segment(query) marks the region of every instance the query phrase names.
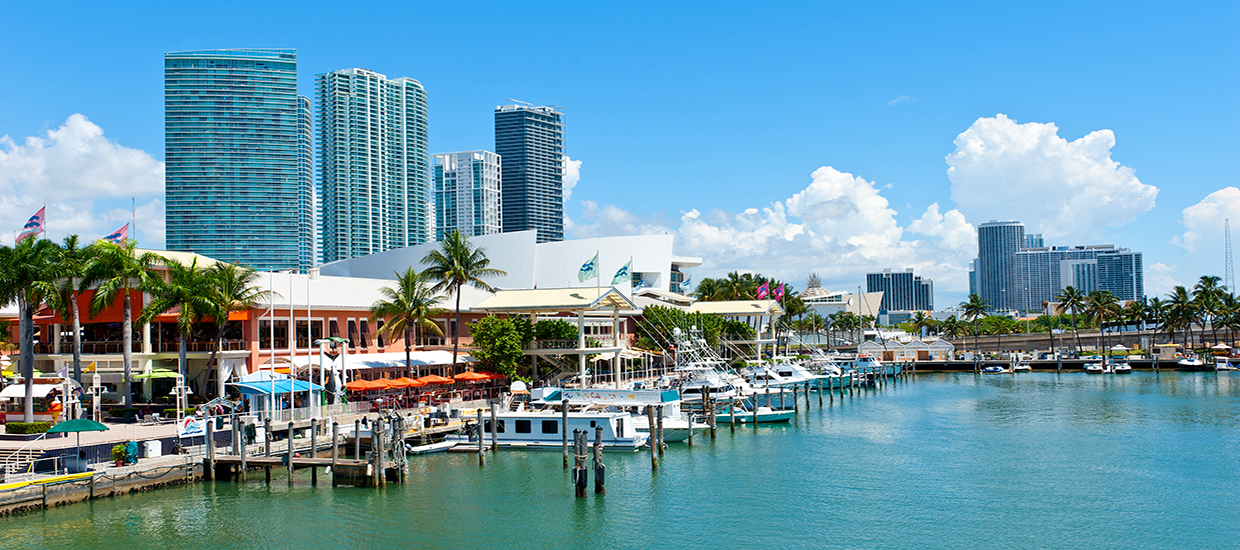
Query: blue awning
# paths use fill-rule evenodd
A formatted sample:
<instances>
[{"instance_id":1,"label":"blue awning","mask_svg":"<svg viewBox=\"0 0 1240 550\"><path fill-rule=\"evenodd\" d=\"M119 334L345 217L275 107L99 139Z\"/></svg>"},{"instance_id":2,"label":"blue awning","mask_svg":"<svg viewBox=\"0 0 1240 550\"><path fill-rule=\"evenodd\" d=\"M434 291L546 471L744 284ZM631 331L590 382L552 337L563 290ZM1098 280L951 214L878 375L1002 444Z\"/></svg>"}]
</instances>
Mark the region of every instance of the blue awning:
<instances>
[{"instance_id":1,"label":"blue awning","mask_svg":"<svg viewBox=\"0 0 1240 550\"><path fill-rule=\"evenodd\" d=\"M298 380L277 380L273 382L267 381L232 383L230 385L236 388L243 394L249 394L268 395L272 393L273 385L275 394L288 393L291 391L296 392L319 391L324 389L320 386L306 381Z\"/></svg>"}]
</instances>

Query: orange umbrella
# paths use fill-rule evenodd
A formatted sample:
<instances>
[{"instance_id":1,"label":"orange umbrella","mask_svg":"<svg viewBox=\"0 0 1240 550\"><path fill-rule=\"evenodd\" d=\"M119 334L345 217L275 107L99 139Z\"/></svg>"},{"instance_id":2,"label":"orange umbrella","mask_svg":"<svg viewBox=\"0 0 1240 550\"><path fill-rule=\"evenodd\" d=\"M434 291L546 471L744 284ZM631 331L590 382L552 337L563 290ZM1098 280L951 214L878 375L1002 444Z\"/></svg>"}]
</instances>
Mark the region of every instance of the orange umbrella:
<instances>
[{"instance_id":1,"label":"orange umbrella","mask_svg":"<svg viewBox=\"0 0 1240 550\"><path fill-rule=\"evenodd\" d=\"M407 388L418 387L426 385L426 383L406 377L402 377L391 380L391 388Z\"/></svg>"},{"instance_id":2,"label":"orange umbrella","mask_svg":"<svg viewBox=\"0 0 1240 550\"><path fill-rule=\"evenodd\" d=\"M472 372L466 372L455 375L454 377L456 380L465 381L476 381L487 380L491 378L487 375L482 373Z\"/></svg>"},{"instance_id":3,"label":"orange umbrella","mask_svg":"<svg viewBox=\"0 0 1240 550\"><path fill-rule=\"evenodd\" d=\"M481 371L480 374L486 375L489 379L493 379L497 380L502 379L506 379L507 377L505 375L488 371Z\"/></svg>"},{"instance_id":4,"label":"orange umbrella","mask_svg":"<svg viewBox=\"0 0 1240 550\"><path fill-rule=\"evenodd\" d=\"M366 380L356 380L346 384L345 389L349 391L363 391L379 389L384 389L385 385L380 383Z\"/></svg>"},{"instance_id":5,"label":"orange umbrella","mask_svg":"<svg viewBox=\"0 0 1240 550\"><path fill-rule=\"evenodd\" d=\"M450 384L454 382L454 379L435 375L427 375L416 379L427 384Z\"/></svg>"}]
</instances>

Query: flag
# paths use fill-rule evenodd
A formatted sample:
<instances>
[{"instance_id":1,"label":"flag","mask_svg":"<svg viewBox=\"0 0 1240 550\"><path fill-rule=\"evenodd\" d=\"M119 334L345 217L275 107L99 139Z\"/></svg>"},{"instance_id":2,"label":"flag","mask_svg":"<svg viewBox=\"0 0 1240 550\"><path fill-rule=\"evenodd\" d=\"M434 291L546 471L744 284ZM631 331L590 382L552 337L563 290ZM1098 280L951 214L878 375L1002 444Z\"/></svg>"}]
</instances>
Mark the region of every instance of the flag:
<instances>
[{"instance_id":1,"label":"flag","mask_svg":"<svg viewBox=\"0 0 1240 550\"><path fill-rule=\"evenodd\" d=\"M29 220L24 226L22 231L17 238L15 242L19 242L44 232L45 212L45 207L43 207L33 216Z\"/></svg>"},{"instance_id":2,"label":"flag","mask_svg":"<svg viewBox=\"0 0 1240 550\"><path fill-rule=\"evenodd\" d=\"M82 372L96 372L97 367L96 362L92 362L82 370L84 371Z\"/></svg>"},{"instance_id":3,"label":"flag","mask_svg":"<svg viewBox=\"0 0 1240 550\"><path fill-rule=\"evenodd\" d=\"M764 282L757 290L756 294L756 298L760 300L767 298L770 291L768 282Z\"/></svg>"},{"instance_id":4,"label":"flag","mask_svg":"<svg viewBox=\"0 0 1240 550\"><path fill-rule=\"evenodd\" d=\"M129 225L127 222L123 227L108 235L101 238L101 240L118 244L124 244L128 239Z\"/></svg>"},{"instance_id":5,"label":"flag","mask_svg":"<svg viewBox=\"0 0 1240 550\"><path fill-rule=\"evenodd\" d=\"M597 268L598 256L597 252L595 256L583 264L579 271L578 276L579 282L583 282L597 276Z\"/></svg>"},{"instance_id":6,"label":"flag","mask_svg":"<svg viewBox=\"0 0 1240 550\"><path fill-rule=\"evenodd\" d=\"M691 276L687 275L683 281L679 284L679 288L680 288L682 292L689 289Z\"/></svg>"},{"instance_id":7,"label":"flag","mask_svg":"<svg viewBox=\"0 0 1240 550\"><path fill-rule=\"evenodd\" d=\"M624 282L631 282L631 267L632 259L631 261L621 267L616 273L612 280L611 284L614 285Z\"/></svg>"},{"instance_id":8,"label":"flag","mask_svg":"<svg viewBox=\"0 0 1240 550\"><path fill-rule=\"evenodd\" d=\"M784 293L784 284L781 284L775 289L771 292L773 299L778 301L783 299Z\"/></svg>"}]
</instances>

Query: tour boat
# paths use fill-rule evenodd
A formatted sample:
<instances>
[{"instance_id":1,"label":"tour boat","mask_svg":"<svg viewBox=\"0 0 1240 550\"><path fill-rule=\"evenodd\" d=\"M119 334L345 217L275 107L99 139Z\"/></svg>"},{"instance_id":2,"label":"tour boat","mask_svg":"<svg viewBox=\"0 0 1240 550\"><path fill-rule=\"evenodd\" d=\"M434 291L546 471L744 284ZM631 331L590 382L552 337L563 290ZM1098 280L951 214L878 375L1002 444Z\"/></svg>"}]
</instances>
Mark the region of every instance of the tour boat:
<instances>
[{"instance_id":1,"label":"tour boat","mask_svg":"<svg viewBox=\"0 0 1240 550\"><path fill-rule=\"evenodd\" d=\"M535 405L546 407L561 406L566 399L571 410L586 412L592 411L609 412L627 412L630 416L629 425L638 432L651 436L651 429L648 408L655 407L656 417L662 415L663 442L677 442L687 440L691 430L695 433L701 433L710 427L706 423L692 421L682 413L682 401L679 393L674 390L596 389L570 389L540 388L537 392Z\"/></svg>"},{"instance_id":2,"label":"tour boat","mask_svg":"<svg viewBox=\"0 0 1240 550\"><path fill-rule=\"evenodd\" d=\"M648 434L639 432L634 428L631 416L626 412L569 411L567 415L567 426L562 426L563 413L550 409L535 411L503 411L496 414L497 447L555 450L561 448L565 431L571 436L576 429L588 432L589 445L594 445L596 428L602 426L602 446L606 450L636 451L648 443ZM476 421L464 432L448 436L445 440L460 443L478 443ZM492 422L489 413L484 413L482 430L485 444L490 445Z\"/></svg>"}]
</instances>

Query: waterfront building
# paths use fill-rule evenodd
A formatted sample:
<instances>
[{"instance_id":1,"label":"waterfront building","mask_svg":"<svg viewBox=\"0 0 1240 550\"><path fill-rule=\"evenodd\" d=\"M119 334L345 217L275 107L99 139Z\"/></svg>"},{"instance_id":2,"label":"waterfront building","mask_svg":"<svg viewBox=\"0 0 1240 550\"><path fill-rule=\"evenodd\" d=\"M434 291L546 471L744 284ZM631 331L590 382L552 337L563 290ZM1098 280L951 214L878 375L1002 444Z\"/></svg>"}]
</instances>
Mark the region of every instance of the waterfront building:
<instances>
[{"instance_id":1,"label":"waterfront building","mask_svg":"<svg viewBox=\"0 0 1240 550\"><path fill-rule=\"evenodd\" d=\"M1014 281L1015 263L1015 253L1022 249L1025 243L1024 225L1015 221L992 221L978 226L978 258L977 262L978 294L993 310L1004 311L1013 309L1019 301L1018 287Z\"/></svg>"},{"instance_id":2,"label":"waterfront building","mask_svg":"<svg viewBox=\"0 0 1240 550\"><path fill-rule=\"evenodd\" d=\"M297 55L294 49L219 49L165 53L165 174L167 248L173 251L192 252L261 269L307 269L312 265L314 245L312 180L306 157L311 143L309 100L297 95Z\"/></svg>"},{"instance_id":3,"label":"waterfront building","mask_svg":"<svg viewBox=\"0 0 1240 550\"><path fill-rule=\"evenodd\" d=\"M564 109L557 106L536 106L526 103L510 105L497 106L495 110L495 150L503 160L501 180L502 190L502 231L507 232L537 230L537 242L542 243L564 240L563 216L564 134L563 121Z\"/></svg>"},{"instance_id":4,"label":"waterfront building","mask_svg":"<svg viewBox=\"0 0 1240 550\"><path fill-rule=\"evenodd\" d=\"M1078 290L1087 293L1097 290L1108 290L1121 302L1133 300L1145 300L1143 281L1143 261L1141 253L1107 244L1101 245L1042 247L1023 250L1015 254L1016 268L1013 279L1015 287L1021 291L1021 303L1017 306L1024 311L1041 310L1044 302L1056 302L1063 289L1071 285Z\"/></svg>"},{"instance_id":5,"label":"waterfront building","mask_svg":"<svg viewBox=\"0 0 1240 550\"><path fill-rule=\"evenodd\" d=\"M808 298L802 293L802 301L806 308L815 313L825 317L834 313L845 312L852 313L859 316L871 316L878 319L884 292L851 293L847 291L830 291L821 289Z\"/></svg>"},{"instance_id":6,"label":"waterfront building","mask_svg":"<svg viewBox=\"0 0 1240 550\"><path fill-rule=\"evenodd\" d=\"M436 154L431 156L431 167L436 213L436 240L441 240L455 230L471 237L502 232L501 215L501 186L500 181L501 157L493 152L480 150L463 152Z\"/></svg>"},{"instance_id":7,"label":"waterfront building","mask_svg":"<svg viewBox=\"0 0 1240 550\"><path fill-rule=\"evenodd\" d=\"M352 68L316 75L316 93L319 109L319 154L322 257L325 263L434 241L435 212L431 190L426 91L417 80L404 77L390 80L383 74L360 68Z\"/></svg>"},{"instance_id":8,"label":"waterfront building","mask_svg":"<svg viewBox=\"0 0 1240 550\"><path fill-rule=\"evenodd\" d=\"M883 292L880 309L886 311L894 310L923 311L933 311L933 292L932 281L915 275L912 268L903 271L894 271L890 269L886 269L879 273L870 273L866 275L867 285L867 292Z\"/></svg>"}]
</instances>

